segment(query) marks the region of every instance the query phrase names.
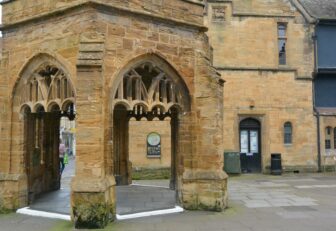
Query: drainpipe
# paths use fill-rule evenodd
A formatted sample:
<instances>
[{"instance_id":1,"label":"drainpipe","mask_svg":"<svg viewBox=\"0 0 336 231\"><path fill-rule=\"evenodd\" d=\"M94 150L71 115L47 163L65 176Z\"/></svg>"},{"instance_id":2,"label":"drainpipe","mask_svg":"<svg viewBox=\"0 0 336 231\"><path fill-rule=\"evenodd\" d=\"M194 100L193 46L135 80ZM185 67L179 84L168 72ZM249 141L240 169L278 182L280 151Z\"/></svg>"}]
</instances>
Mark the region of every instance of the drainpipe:
<instances>
[{"instance_id":1,"label":"drainpipe","mask_svg":"<svg viewBox=\"0 0 336 231\"><path fill-rule=\"evenodd\" d=\"M318 59L317 50L317 41L316 28L319 22L319 20L316 20L315 25L314 23L315 29L314 27L315 31L313 37L312 36L314 43L313 41L314 49L314 64L313 83L313 88L312 86L313 92L313 107L314 113L316 117L317 123L317 148L318 154L317 152L318 168L318 172L321 172L321 142L320 137L321 139L320 132L320 114L318 110L316 109L315 100L315 87L314 82L318 72L318 62L317 57Z\"/></svg>"}]
</instances>

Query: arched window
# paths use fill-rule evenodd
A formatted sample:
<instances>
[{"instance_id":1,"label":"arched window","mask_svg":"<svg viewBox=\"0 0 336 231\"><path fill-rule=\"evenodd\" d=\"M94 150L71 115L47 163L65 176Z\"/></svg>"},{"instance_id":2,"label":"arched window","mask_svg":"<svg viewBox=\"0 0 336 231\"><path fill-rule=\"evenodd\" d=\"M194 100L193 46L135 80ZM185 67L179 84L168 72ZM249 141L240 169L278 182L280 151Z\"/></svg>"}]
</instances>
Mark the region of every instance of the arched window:
<instances>
[{"instance_id":1,"label":"arched window","mask_svg":"<svg viewBox=\"0 0 336 231\"><path fill-rule=\"evenodd\" d=\"M332 127L328 126L327 128L326 126L325 135L325 149L331 149L331 137Z\"/></svg>"},{"instance_id":2,"label":"arched window","mask_svg":"<svg viewBox=\"0 0 336 231\"><path fill-rule=\"evenodd\" d=\"M291 122L286 122L284 125L284 144L292 144L292 135L293 131Z\"/></svg>"}]
</instances>

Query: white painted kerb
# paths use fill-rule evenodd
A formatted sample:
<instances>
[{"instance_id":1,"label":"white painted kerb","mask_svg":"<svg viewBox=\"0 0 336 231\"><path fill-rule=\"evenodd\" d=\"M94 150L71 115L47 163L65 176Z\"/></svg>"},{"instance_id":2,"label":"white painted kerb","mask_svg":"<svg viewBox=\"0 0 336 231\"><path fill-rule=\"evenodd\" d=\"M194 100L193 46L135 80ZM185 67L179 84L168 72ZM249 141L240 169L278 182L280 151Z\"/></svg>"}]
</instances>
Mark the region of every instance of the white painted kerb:
<instances>
[{"instance_id":1,"label":"white painted kerb","mask_svg":"<svg viewBox=\"0 0 336 231\"><path fill-rule=\"evenodd\" d=\"M28 215L32 216L43 217L47 218L60 219L70 221L71 219L70 215L67 215L55 213L41 211L35 210L30 209L29 207L25 207L25 208L18 209L16 212L20 214Z\"/></svg>"},{"instance_id":2,"label":"white painted kerb","mask_svg":"<svg viewBox=\"0 0 336 231\"><path fill-rule=\"evenodd\" d=\"M178 206L174 207L176 208L169 209L159 210L144 212L131 214L125 215L119 215L117 214L116 216L118 220L122 220L138 218L145 217L161 215L176 213L179 213L184 211L184 209Z\"/></svg>"},{"instance_id":3,"label":"white painted kerb","mask_svg":"<svg viewBox=\"0 0 336 231\"><path fill-rule=\"evenodd\" d=\"M119 220L124 220L137 218L153 216L169 214L184 212L184 209L178 206L174 207L176 208L169 209L159 210L144 212L125 215L121 215L117 214L116 217ZM25 207L25 208L18 209L16 212L19 214L41 217L56 219L66 220L67 221L71 221L71 219L70 215L66 215L62 214L47 212L35 210L30 209L29 207Z\"/></svg>"}]
</instances>

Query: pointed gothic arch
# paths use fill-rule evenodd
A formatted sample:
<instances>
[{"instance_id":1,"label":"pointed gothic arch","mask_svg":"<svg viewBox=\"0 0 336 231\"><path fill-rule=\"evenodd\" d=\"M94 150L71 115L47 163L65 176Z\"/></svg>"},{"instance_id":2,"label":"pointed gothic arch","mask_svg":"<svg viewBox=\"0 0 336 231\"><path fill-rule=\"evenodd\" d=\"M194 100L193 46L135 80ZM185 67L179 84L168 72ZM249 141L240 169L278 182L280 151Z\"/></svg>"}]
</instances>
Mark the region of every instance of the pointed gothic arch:
<instances>
[{"instance_id":1,"label":"pointed gothic arch","mask_svg":"<svg viewBox=\"0 0 336 231\"><path fill-rule=\"evenodd\" d=\"M113 149L112 153L114 174L116 178L117 184L131 184L131 164L129 160L128 151L128 124L131 117L140 120L144 118L150 121L154 119L164 120L167 116L171 118L171 175L170 188L178 191L178 179L182 173L177 171L182 169L178 151L179 141L178 137L184 134L180 134L179 122L179 118L182 113L190 111L191 103L189 91L185 82L172 65L169 64L166 60L155 54L146 54L138 57L129 62L119 73L117 77L114 78L111 95L111 101L113 126Z\"/></svg>"},{"instance_id":2,"label":"pointed gothic arch","mask_svg":"<svg viewBox=\"0 0 336 231\"><path fill-rule=\"evenodd\" d=\"M20 108L24 105L29 105L32 112L35 112L34 105L38 104L43 105L44 110L48 112L50 103L57 104L61 109L65 101L70 101L75 104L75 95L76 95L74 86L70 78L69 72L65 68L57 59L50 55L45 53L41 53L36 55L30 60L24 66L20 72L19 77L13 89L13 105L14 107L18 106Z\"/></svg>"},{"instance_id":3,"label":"pointed gothic arch","mask_svg":"<svg viewBox=\"0 0 336 231\"><path fill-rule=\"evenodd\" d=\"M143 106L146 110L151 111L153 108L158 107L163 108L166 113L170 108L177 107L184 111L190 111L191 103L189 90L186 84L174 67L158 54L148 53L139 56L133 59L119 71L117 75L113 80L111 88L112 108L113 108L118 104L122 104L127 108L131 110L135 109L139 106Z\"/></svg>"},{"instance_id":4,"label":"pointed gothic arch","mask_svg":"<svg viewBox=\"0 0 336 231\"><path fill-rule=\"evenodd\" d=\"M61 116L68 116L65 107L74 107L76 95L69 73L65 67L58 59L47 53L40 53L35 55L25 64L21 70L13 88L12 95L12 134L10 168L14 171L21 168L22 174L26 175L27 187L26 201L30 204L38 194L54 190L59 189L60 185L60 174L58 149L60 133L60 120Z\"/></svg>"}]
</instances>

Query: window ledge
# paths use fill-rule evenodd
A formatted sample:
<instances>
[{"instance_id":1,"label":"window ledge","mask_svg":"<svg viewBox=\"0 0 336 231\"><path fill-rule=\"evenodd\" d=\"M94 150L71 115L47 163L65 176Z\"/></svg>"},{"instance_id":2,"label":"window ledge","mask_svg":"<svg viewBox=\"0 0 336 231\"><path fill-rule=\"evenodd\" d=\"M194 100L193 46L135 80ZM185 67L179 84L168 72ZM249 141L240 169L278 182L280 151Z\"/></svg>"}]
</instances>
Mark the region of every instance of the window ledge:
<instances>
[{"instance_id":1,"label":"window ledge","mask_svg":"<svg viewBox=\"0 0 336 231\"><path fill-rule=\"evenodd\" d=\"M162 157L160 156L147 156L148 159L160 159Z\"/></svg>"}]
</instances>

